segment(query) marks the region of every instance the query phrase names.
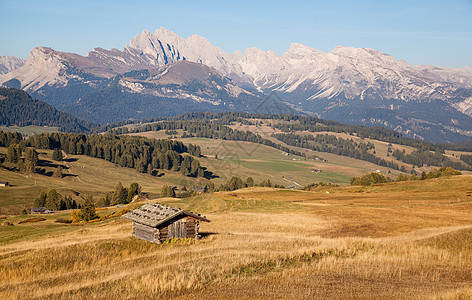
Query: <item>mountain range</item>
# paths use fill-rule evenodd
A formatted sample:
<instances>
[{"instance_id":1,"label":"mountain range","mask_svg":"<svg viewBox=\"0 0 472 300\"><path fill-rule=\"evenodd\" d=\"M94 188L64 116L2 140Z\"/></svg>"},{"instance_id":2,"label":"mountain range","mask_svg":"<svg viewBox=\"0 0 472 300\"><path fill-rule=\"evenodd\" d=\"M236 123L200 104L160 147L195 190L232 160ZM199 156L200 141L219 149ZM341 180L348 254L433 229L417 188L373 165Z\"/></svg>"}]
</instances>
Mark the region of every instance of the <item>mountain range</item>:
<instances>
[{"instance_id":1,"label":"mountain range","mask_svg":"<svg viewBox=\"0 0 472 300\"><path fill-rule=\"evenodd\" d=\"M370 49L337 46L329 54L304 45L294 43L283 55L250 47L244 52L227 53L200 36L194 35L185 39L162 27L154 32L144 31L136 36L123 50L96 48L83 56L42 47L34 48L23 66L21 60L16 64L0 62L0 70L10 71L0 76L0 83L6 86L24 89L34 97L47 102L56 107L93 122L106 123L130 118L137 119L176 115L184 112L199 111L239 111L273 113L302 113L349 123L387 127L412 137L438 142L456 142L469 139L472 134L472 68L451 68L419 65L415 66L386 54ZM274 100L281 104L268 107Z\"/></svg>"},{"instance_id":2,"label":"mountain range","mask_svg":"<svg viewBox=\"0 0 472 300\"><path fill-rule=\"evenodd\" d=\"M25 61L19 58L18 58L11 56L0 56L0 75L8 73L24 65Z\"/></svg>"}]
</instances>

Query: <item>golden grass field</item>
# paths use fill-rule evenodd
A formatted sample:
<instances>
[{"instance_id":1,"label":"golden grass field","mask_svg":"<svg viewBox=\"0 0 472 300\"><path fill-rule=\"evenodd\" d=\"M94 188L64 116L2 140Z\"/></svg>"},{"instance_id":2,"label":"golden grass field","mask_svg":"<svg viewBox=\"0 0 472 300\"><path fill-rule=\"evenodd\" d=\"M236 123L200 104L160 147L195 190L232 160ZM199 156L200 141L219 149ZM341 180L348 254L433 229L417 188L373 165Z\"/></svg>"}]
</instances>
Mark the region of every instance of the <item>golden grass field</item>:
<instances>
[{"instance_id":1,"label":"golden grass field","mask_svg":"<svg viewBox=\"0 0 472 300\"><path fill-rule=\"evenodd\" d=\"M157 201L203 213L213 222L201 224L202 240L159 245L131 238L131 223L121 218L81 225L53 223L54 217L65 216L67 212L47 217L45 222L17 224L26 216L5 216L15 226L0 226L0 235L11 237L0 242L0 299L61 299L65 298L88 299L153 299L157 298L198 299L466 299L472 298L472 198L472 176L457 176L424 181L406 182L368 187L346 187L322 189L309 192L260 188L251 188L229 192L222 192L185 199L158 199ZM31 235L17 236L14 232L34 228ZM118 208L109 208L99 212L105 214Z\"/></svg>"}]
</instances>

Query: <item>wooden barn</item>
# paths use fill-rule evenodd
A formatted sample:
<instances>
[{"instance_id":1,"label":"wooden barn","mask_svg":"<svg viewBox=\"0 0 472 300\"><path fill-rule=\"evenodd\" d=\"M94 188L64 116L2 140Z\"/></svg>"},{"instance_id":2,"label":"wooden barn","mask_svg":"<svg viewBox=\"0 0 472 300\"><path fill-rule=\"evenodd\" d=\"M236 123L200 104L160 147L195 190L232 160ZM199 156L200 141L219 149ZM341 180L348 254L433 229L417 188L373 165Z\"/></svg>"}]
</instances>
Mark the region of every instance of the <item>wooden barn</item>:
<instances>
[{"instance_id":1,"label":"wooden barn","mask_svg":"<svg viewBox=\"0 0 472 300\"><path fill-rule=\"evenodd\" d=\"M199 214L184 210L160 204L148 203L122 216L122 218L127 219L132 221L132 235L137 238L156 243L162 243L166 240L174 238L199 238L199 221L211 222Z\"/></svg>"}]
</instances>

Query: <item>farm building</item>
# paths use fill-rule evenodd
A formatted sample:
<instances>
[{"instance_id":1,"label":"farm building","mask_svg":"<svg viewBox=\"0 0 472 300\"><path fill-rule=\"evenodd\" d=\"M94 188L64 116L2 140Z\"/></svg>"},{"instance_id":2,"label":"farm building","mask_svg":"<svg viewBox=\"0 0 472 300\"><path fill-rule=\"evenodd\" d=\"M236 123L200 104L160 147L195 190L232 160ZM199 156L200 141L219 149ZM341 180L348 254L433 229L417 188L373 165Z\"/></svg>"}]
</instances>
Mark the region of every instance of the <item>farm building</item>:
<instances>
[{"instance_id":1,"label":"farm building","mask_svg":"<svg viewBox=\"0 0 472 300\"><path fill-rule=\"evenodd\" d=\"M211 222L199 214L184 210L160 204L148 203L122 216L122 218L127 219L132 221L132 235L137 238L161 244L160 243L173 238L199 238L199 221Z\"/></svg>"},{"instance_id":2,"label":"farm building","mask_svg":"<svg viewBox=\"0 0 472 300\"><path fill-rule=\"evenodd\" d=\"M6 181L0 181L0 187L4 187L8 186L8 182Z\"/></svg>"},{"instance_id":3,"label":"farm building","mask_svg":"<svg viewBox=\"0 0 472 300\"><path fill-rule=\"evenodd\" d=\"M44 207L32 207L31 210L31 214L48 214L55 213L55 211L50 210Z\"/></svg>"}]
</instances>

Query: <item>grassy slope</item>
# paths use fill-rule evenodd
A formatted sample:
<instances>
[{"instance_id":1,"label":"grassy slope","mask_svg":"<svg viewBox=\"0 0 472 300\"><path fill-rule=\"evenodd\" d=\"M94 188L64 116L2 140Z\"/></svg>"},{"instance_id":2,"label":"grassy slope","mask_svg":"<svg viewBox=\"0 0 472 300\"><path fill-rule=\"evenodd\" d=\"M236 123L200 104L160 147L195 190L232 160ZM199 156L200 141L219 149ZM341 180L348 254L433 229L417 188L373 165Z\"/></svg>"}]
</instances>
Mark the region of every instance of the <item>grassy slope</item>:
<instances>
[{"instance_id":1,"label":"grassy slope","mask_svg":"<svg viewBox=\"0 0 472 300\"><path fill-rule=\"evenodd\" d=\"M61 163L64 167L63 174L72 174L75 176L67 176L61 179L38 174L32 174L8 171L4 169L0 169L0 180L8 181L11 185L10 187L1 188L0 207L0 213L5 213L18 212L22 209L31 205L35 197L37 197L41 191L46 191L53 188L63 195L69 195L79 200L86 197L91 194L97 199L105 195L105 193L113 191L118 181L122 182L123 186L128 186L133 182L138 182L142 187L144 192L148 192L152 196L158 195L163 185L186 183L189 185L193 185L197 183L196 179L186 177L176 173L168 171L165 176L159 178L144 174L140 174L133 169L120 167L104 160L82 156L68 155L69 162ZM51 159L52 151L40 150L39 158L49 164L57 164ZM46 171L53 171L55 167L46 167ZM5 152L6 148L0 148L0 152ZM78 198L74 192L79 193Z\"/></svg>"},{"instance_id":2,"label":"grassy slope","mask_svg":"<svg viewBox=\"0 0 472 300\"><path fill-rule=\"evenodd\" d=\"M310 159L305 161L303 157L293 156L285 156L282 151L267 146L246 142L207 139L203 138L179 138L182 142L200 145L202 152L208 158L200 160L202 164L209 169L214 171L222 180L215 180L218 184L234 175L244 178L251 176L257 181L268 179L276 183L286 186L291 185L293 180L301 185L322 181L340 184L349 184L350 177L363 175L373 168L388 172L387 168L378 167L374 164L346 157L325 153L321 155L310 150L305 151L309 154L316 154L328 160L328 162L317 161ZM162 138L162 132L146 132L136 134L150 138ZM322 169L323 173L312 173L310 169ZM399 172L392 170L391 177L396 177ZM219 159L214 159L217 154ZM296 149L304 151L306 149ZM282 179L283 177L289 181Z\"/></svg>"},{"instance_id":3,"label":"grassy slope","mask_svg":"<svg viewBox=\"0 0 472 300\"><path fill-rule=\"evenodd\" d=\"M393 184L364 188L362 192L351 192L357 188L330 188L327 195L325 189L309 192L255 188L216 193L189 199L163 199L159 201L204 213L213 222L201 224L201 230L205 237L200 241L165 245L161 246L130 238L131 227L129 222L117 219L82 226L62 225L49 222L17 225L22 216L8 217L16 226L0 226L0 235L29 227L40 232L53 233L12 239L0 245L0 298L26 297L55 298L73 297L86 298L98 295L104 298L155 298L159 297L208 298L401 298L472 297L472 249L468 243L472 236L472 206L469 200L449 204L447 200L460 196L466 198L467 192L471 192L472 176L460 176L450 178ZM433 190L438 196L410 206L404 204L403 197L423 194ZM441 198L442 205L436 203Z\"/></svg>"},{"instance_id":4,"label":"grassy slope","mask_svg":"<svg viewBox=\"0 0 472 300\"><path fill-rule=\"evenodd\" d=\"M15 126L11 126L7 127L3 126L0 126L0 130L4 131L5 132L9 131L14 132L19 132L27 136L34 134L44 133L48 133L59 132L59 128L58 127L38 126L34 125L31 125L22 127Z\"/></svg>"},{"instance_id":5,"label":"grassy slope","mask_svg":"<svg viewBox=\"0 0 472 300\"><path fill-rule=\"evenodd\" d=\"M318 132L314 133L306 131L301 132L297 130L296 134L311 134L309 135L326 134L333 135L339 138L348 139L352 139L357 142L372 142L375 146L376 153L375 155L388 161L389 160L396 162L400 166L405 166L409 171L412 166L404 163L391 156L387 156L387 152L389 143L381 141L365 138L367 139L362 139L354 135L344 133L324 132ZM230 126L231 128L244 131L251 131L259 134L264 137L279 143L281 142L270 137L272 133L282 133L282 131L270 127L270 124L274 123L274 120L256 120L263 123L261 126L247 125L242 125L239 123ZM396 149L410 153L416 149L412 147L396 144L391 144L392 151ZM470 152L446 151L446 155L454 161L461 161L456 157L462 154L471 154ZM333 158L337 160L338 155L332 155L320 152L311 152L326 159ZM435 167L425 166L421 168L416 168L416 171L420 173L424 171L427 172L431 171ZM303 152L303 149L298 148L298 150ZM278 123L283 122L288 123L285 121L279 121ZM251 119L251 121L256 121L255 119ZM379 169L378 165L376 168Z\"/></svg>"}]
</instances>

